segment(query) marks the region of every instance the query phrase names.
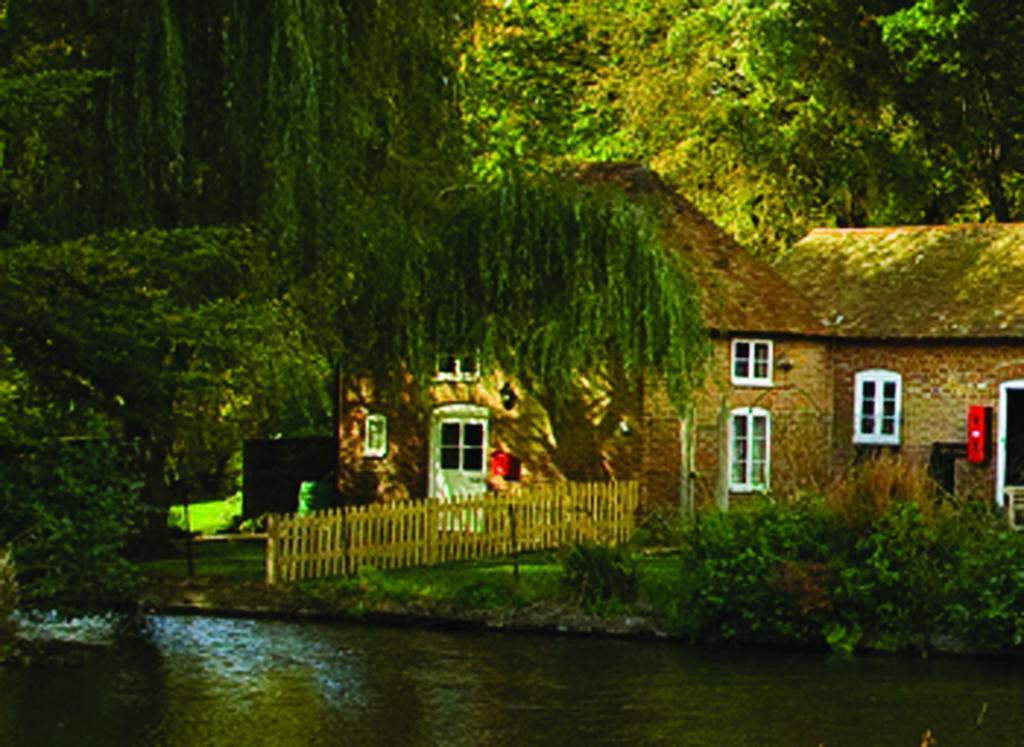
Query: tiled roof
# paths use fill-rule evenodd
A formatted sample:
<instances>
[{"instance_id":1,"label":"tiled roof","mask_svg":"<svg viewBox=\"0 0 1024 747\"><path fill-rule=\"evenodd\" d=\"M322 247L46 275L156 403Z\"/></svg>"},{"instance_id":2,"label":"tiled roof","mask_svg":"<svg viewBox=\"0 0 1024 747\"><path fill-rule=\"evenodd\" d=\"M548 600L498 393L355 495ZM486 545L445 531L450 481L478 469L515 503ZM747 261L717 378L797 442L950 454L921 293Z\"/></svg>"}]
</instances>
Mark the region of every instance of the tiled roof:
<instances>
[{"instance_id":1,"label":"tiled roof","mask_svg":"<svg viewBox=\"0 0 1024 747\"><path fill-rule=\"evenodd\" d=\"M639 164L625 163L598 163L581 166L580 177L583 182L615 182L634 194L662 193L675 209L664 241L671 247L676 249L690 267L701 290L705 322L711 330L729 333L777 333L818 335L824 331L810 304L769 265L753 257L728 234L705 216L691 203L667 187L656 173Z\"/></svg>"},{"instance_id":2,"label":"tiled roof","mask_svg":"<svg viewBox=\"0 0 1024 747\"><path fill-rule=\"evenodd\" d=\"M850 229L816 229L798 243L774 265L793 286L806 294L832 335L887 338L999 338L1024 336L1024 224L973 224L969 225Z\"/></svg>"}]
</instances>

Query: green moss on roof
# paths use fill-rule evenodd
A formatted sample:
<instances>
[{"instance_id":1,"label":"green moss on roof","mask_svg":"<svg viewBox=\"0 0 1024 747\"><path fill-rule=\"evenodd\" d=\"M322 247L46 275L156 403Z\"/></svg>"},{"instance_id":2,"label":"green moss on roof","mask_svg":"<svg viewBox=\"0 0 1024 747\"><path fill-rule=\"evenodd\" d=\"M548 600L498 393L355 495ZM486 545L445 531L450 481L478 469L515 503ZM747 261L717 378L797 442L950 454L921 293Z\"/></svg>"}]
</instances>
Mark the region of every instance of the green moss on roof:
<instances>
[{"instance_id":1,"label":"green moss on roof","mask_svg":"<svg viewBox=\"0 0 1024 747\"><path fill-rule=\"evenodd\" d=\"M963 338L1024 336L1024 224L973 224L969 225L852 229L815 229L774 264L777 270L796 288L806 294L826 327L834 334L842 336L897 338Z\"/></svg>"}]
</instances>

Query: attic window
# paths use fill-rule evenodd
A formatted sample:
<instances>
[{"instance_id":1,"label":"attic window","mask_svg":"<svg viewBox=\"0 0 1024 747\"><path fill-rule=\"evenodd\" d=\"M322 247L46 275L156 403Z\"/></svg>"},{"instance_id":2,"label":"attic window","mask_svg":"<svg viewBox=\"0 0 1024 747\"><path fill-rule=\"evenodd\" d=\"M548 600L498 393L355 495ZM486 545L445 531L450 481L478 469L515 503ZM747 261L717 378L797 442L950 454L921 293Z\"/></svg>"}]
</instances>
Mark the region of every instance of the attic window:
<instances>
[{"instance_id":1,"label":"attic window","mask_svg":"<svg viewBox=\"0 0 1024 747\"><path fill-rule=\"evenodd\" d=\"M439 381L470 381L478 379L480 375L479 361L476 355L465 355L443 354L438 357L435 379Z\"/></svg>"},{"instance_id":2,"label":"attic window","mask_svg":"<svg viewBox=\"0 0 1024 747\"><path fill-rule=\"evenodd\" d=\"M748 386L772 386L772 340L762 340L735 339L732 343L732 354L731 379L733 384Z\"/></svg>"},{"instance_id":3,"label":"attic window","mask_svg":"<svg viewBox=\"0 0 1024 747\"><path fill-rule=\"evenodd\" d=\"M854 430L854 443L866 444L896 445L900 443L899 427L901 414L901 375L893 371L874 369L857 372L855 379Z\"/></svg>"}]
</instances>

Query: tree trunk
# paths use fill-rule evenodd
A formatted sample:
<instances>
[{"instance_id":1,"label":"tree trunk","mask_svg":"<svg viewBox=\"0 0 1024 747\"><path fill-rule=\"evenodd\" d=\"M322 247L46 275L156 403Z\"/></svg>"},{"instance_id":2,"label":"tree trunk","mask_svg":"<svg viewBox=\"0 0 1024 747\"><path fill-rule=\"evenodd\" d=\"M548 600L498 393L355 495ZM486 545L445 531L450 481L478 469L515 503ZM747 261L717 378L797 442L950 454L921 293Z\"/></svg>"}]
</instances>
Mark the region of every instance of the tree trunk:
<instances>
[{"instance_id":1,"label":"tree trunk","mask_svg":"<svg viewBox=\"0 0 1024 747\"><path fill-rule=\"evenodd\" d=\"M139 456L143 478L142 499L143 509L136 546L132 548L133 554L146 555L153 553L166 544L169 538L167 519L171 501L171 491L166 477L167 464L170 454L170 447L163 439L150 433L146 433L139 438L141 449Z\"/></svg>"}]
</instances>

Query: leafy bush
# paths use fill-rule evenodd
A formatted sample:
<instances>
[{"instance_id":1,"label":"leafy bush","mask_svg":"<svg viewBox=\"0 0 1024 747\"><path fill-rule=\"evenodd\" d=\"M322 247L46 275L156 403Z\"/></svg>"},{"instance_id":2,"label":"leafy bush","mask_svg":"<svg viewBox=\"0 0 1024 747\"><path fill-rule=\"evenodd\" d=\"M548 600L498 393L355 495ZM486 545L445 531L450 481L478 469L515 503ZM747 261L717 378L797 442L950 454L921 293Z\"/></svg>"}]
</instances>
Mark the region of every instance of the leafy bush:
<instances>
[{"instance_id":1,"label":"leafy bush","mask_svg":"<svg viewBox=\"0 0 1024 747\"><path fill-rule=\"evenodd\" d=\"M877 516L862 513L851 524L849 513L830 511L822 500L788 504L763 499L744 510L698 516L692 539L685 549L675 618L681 630L700 640L827 645L836 651L850 651L862 645L889 650L929 648L938 640L974 649L1007 650L1024 648L1024 534L1013 532L988 504L968 504L958 508L892 498L893 494L870 507Z\"/></svg>"},{"instance_id":2,"label":"leafy bush","mask_svg":"<svg viewBox=\"0 0 1024 747\"><path fill-rule=\"evenodd\" d=\"M942 580L942 631L976 647L991 649L1024 648L1024 535L1008 528L1004 516L992 510L990 504L968 504L965 508L939 526L939 542L950 549L950 559Z\"/></svg>"},{"instance_id":3,"label":"leafy bush","mask_svg":"<svg viewBox=\"0 0 1024 747\"><path fill-rule=\"evenodd\" d=\"M701 517L684 562L689 567L681 616L689 624L691 634L701 639L764 642L783 640L807 642L820 639L830 605L829 592L833 573L830 562L838 544L838 522L820 503L784 504L761 498L753 506L730 513L712 512Z\"/></svg>"},{"instance_id":4,"label":"leafy bush","mask_svg":"<svg viewBox=\"0 0 1024 747\"><path fill-rule=\"evenodd\" d=\"M677 507L656 509L639 517L638 525L632 538L632 544L639 547L663 548L668 547L678 547L688 542L693 523L693 516L684 516Z\"/></svg>"},{"instance_id":5,"label":"leafy bush","mask_svg":"<svg viewBox=\"0 0 1024 747\"><path fill-rule=\"evenodd\" d=\"M8 542L14 553L23 603L75 612L102 607L129 594L134 580L134 568L121 553L139 514L138 492L141 485L134 472L134 450L103 440L75 442L47 441L23 451L0 466L0 541Z\"/></svg>"},{"instance_id":6,"label":"leafy bush","mask_svg":"<svg viewBox=\"0 0 1024 747\"><path fill-rule=\"evenodd\" d=\"M574 601L581 604L592 606L602 603L630 603L636 601L638 590L638 573L636 559L623 547L610 547L588 543L575 543L564 552L562 558L564 581Z\"/></svg>"},{"instance_id":7,"label":"leafy bush","mask_svg":"<svg viewBox=\"0 0 1024 747\"><path fill-rule=\"evenodd\" d=\"M892 503L857 540L849 556L839 559L843 566L833 596L837 619L849 629L862 629L874 645L886 649L912 647L925 648L937 625L942 607L942 576L949 563L943 544L939 542L936 524L927 520L920 506L912 502Z\"/></svg>"}]
</instances>

